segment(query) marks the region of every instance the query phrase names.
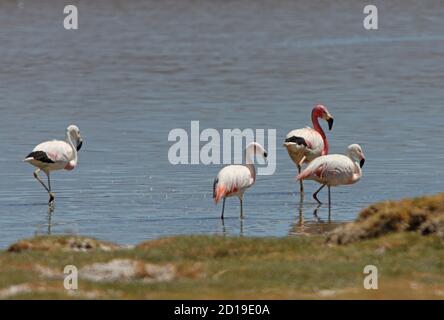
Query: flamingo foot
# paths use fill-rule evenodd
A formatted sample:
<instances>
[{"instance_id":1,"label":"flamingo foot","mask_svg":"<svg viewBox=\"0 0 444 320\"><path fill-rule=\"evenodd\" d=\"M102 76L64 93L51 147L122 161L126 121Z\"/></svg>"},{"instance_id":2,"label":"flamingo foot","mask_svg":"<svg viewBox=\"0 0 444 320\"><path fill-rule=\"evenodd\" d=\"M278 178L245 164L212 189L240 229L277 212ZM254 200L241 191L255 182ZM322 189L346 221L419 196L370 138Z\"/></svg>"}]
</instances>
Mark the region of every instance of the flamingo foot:
<instances>
[{"instance_id":1,"label":"flamingo foot","mask_svg":"<svg viewBox=\"0 0 444 320\"><path fill-rule=\"evenodd\" d=\"M49 192L49 200L48 205L51 207L55 206L54 205L55 196L54 195L52 192Z\"/></svg>"}]
</instances>

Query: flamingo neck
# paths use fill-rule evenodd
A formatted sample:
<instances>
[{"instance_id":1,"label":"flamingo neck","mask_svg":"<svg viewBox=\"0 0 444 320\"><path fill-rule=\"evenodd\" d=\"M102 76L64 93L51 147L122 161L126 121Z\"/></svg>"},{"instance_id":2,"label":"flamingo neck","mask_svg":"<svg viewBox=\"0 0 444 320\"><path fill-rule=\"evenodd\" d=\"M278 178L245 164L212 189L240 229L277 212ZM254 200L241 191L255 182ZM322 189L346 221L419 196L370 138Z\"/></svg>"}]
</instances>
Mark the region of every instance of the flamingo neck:
<instances>
[{"instance_id":1,"label":"flamingo neck","mask_svg":"<svg viewBox=\"0 0 444 320\"><path fill-rule=\"evenodd\" d=\"M73 153L73 158L74 159L70 160L69 165L71 167L75 167L77 164L78 158L77 153L77 149L73 142L70 134L68 132L66 138L66 139L68 143L72 149Z\"/></svg>"},{"instance_id":2,"label":"flamingo neck","mask_svg":"<svg viewBox=\"0 0 444 320\"><path fill-rule=\"evenodd\" d=\"M246 155L246 166L249 170L252 178L254 182L256 178L256 172L253 160L252 159L252 155L250 150L247 150Z\"/></svg>"},{"instance_id":3,"label":"flamingo neck","mask_svg":"<svg viewBox=\"0 0 444 320\"><path fill-rule=\"evenodd\" d=\"M329 146L328 141L324 132L318 121L319 116L314 110L312 113L312 121L315 132L316 131L320 134L323 140L324 146L324 148L322 152L322 155L327 155L329 152Z\"/></svg>"},{"instance_id":4,"label":"flamingo neck","mask_svg":"<svg viewBox=\"0 0 444 320\"><path fill-rule=\"evenodd\" d=\"M355 168L354 177L353 176L354 181L358 181L362 176L362 170L359 164L359 162L352 160L353 161L354 161Z\"/></svg>"},{"instance_id":5,"label":"flamingo neck","mask_svg":"<svg viewBox=\"0 0 444 320\"><path fill-rule=\"evenodd\" d=\"M249 170L254 184L254 182L256 178L256 173L255 166L252 164L247 164L246 166Z\"/></svg>"}]
</instances>

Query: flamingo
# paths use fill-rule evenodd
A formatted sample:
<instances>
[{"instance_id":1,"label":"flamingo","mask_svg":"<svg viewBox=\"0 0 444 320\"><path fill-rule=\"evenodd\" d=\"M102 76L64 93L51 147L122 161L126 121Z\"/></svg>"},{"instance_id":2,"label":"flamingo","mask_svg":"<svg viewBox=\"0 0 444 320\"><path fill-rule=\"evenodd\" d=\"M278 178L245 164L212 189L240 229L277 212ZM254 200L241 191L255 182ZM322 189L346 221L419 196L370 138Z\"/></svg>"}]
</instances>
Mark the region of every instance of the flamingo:
<instances>
[{"instance_id":1,"label":"flamingo","mask_svg":"<svg viewBox=\"0 0 444 320\"><path fill-rule=\"evenodd\" d=\"M49 194L49 205L51 206L54 202L55 197L51 190L50 173L52 171L65 169L66 170L72 170L76 167L78 160L77 152L82 148L83 141L80 135L80 131L78 127L74 125L70 125L66 130L66 141L53 140L44 142L36 146L33 150L24 160L37 168L34 172L34 176ZM48 185L47 187L38 175L41 170L47 175Z\"/></svg>"},{"instance_id":2,"label":"flamingo","mask_svg":"<svg viewBox=\"0 0 444 320\"><path fill-rule=\"evenodd\" d=\"M223 198L223 204L222 208L221 219L224 219L224 215L225 201L227 197L237 196L240 201L240 218L243 219L243 196L245 191L255 183L256 175L255 167L252 159L254 155L260 155L266 159L267 157L267 152L258 142L252 142L245 148L246 160L246 165L230 165L225 167L220 170L213 183L213 198L216 204Z\"/></svg>"},{"instance_id":3,"label":"flamingo","mask_svg":"<svg viewBox=\"0 0 444 320\"><path fill-rule=\"evenodd\" d=\"M313 198L320 204L322 204L317 197L317 194L326 186L328 186L328 195L329 207L331 203L331 195L330 190L331 186L346 185L353 184L359 181L362 176L362 168L365 162L365 157L361 147L357 144L353 144L347 147L347 155L336 154L321 156L313 160L302 173L297 176L297 180L314 180L323 185L313 194Z\"/></svg>"},{"instance_id":4,"label":"flamingo","mask_svg":"<svg viewBox=\"0 0 444 320\"><path fill-rule=\"evenodd\" d=\"M314 129L309 127L292 130L287 134L284 145L286 148L291 159L296 165L298 169L298 174L300 174L302 165L304 162L308 163L320 156L327 155L329 152L329 146L328 141L324 132L317 119L321 118L328 122L329 131L332 129L334 119L325 106L321 105L316 105L312 110L312 114L311 116ZM304 188L302 180L300 180L300 192L304 193Z\"/></svg>"}]
</instances>

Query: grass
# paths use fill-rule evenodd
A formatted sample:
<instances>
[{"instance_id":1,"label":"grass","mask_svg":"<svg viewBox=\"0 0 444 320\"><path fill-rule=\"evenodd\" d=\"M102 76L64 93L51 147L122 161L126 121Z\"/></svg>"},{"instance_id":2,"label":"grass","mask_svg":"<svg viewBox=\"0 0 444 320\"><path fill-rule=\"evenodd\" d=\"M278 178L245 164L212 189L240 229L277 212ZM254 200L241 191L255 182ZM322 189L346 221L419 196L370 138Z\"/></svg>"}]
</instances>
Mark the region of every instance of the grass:
<instances>
[{"instance_id":1,"label":"grass","mask_svg":"<svg viewBox=\"0 0 444 320\"><path fill-rule=\"evenodd\" d=\"M331 236L318 235L301 237L261 238L206 236L173 237L144 242L133 248L122 248L115 245L88 238L71 236L41 237L19 241L7 250L0 252L0 298L9 299L246 299L444 299L444 248L442 234L438 232L442 226L441 213L441 195L425 199L403 200L409 202L388 202L375 205L363 211L351 227L339 229L331 234L343 236L351 229L353 235L361 226L369 236L355 238L346 245L337 245L342 241L327 241ZM94 281L88 276L92 266L103 271L98 263L107 263L114 260L116 266L135 262L134 272L111 279L109 274L101 274L102 281ZM63 269L65 265L75 265L79 271L79 289L75 291L65 290L63 286ZM379 278L379 290L367 290L363 288L363 268L369 264L377 266ZM163 270L174 270L174 277L159 281L165 274ZM370 230L369 225L379 228L384 232Z\"/></svg>"},{"instance_id":2,"label":"grass","mask_svg":"<svg viewBox=\"0 0 444 320\"><path fill-rule=\"evenodd\" d=\"M361 212L355 222L346 224L336 229L328 235L328 241L332 243L345 244L365 239L375 238L389 233L409 231L419 231L422 235L435 234L444 240L444 193L433 195L395 201L386 201L374 204L363 210Z\"/></svg>"},{"instance_id":3,"label":"grass","mask_svg":"<svg viewBox=\"0 0 444 320\"><path fill-rule=\"evenodd\" d=\"M444 253L442 241L436 236L423 237L417 233L400 233L343 246L327 245L322 235L298 238L228 238L212 236L195 236L167 238L143 243L134 248L109 250L93 249L83 252L62 249L52 250L28 250L20 252L1 252L0 257L0 298L57 298L166 299L282 299L307 298L425 298L444 299ZM177 270L175 280L148 283L139 278L106 282L98 282L82 279L81 267L99 262L106 262L114 259L126 259L159 265L172 264ZM73 294L63 288L63 267L71 263L79 268L79 289ZM379 274L379 290L365 290L363 286L363 267L368 264L377 265ZM47 277L39 270L43 267L53 271L55 275ZM25 289L12 294L11 287L26 284ZM54 241L53 237L40 237L30 241Z\"/></svg>"}]
</instances>

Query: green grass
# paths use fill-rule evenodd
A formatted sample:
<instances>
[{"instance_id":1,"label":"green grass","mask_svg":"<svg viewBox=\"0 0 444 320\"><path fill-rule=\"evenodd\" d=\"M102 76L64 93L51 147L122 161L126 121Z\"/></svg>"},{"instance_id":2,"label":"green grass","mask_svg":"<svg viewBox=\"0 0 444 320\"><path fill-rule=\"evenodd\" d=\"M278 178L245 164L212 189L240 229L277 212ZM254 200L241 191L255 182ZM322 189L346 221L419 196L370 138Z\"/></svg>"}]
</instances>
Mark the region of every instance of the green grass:
<instances>
[{"instance_id":1,"label":"green grass","mask_svg":"<svg viewBox=\"0 0 444 320\"><path fill-rule=\"evenodd\" d=\"M173 237L145 242L131 249L124 249L112 244L82 237L39 237L20 241L12 245L8 251L0 252L0 298L93 299L280 299L320 298L337 299L345 298L364 299L444 299L444 193L431 196L383 202L371 206L361 212L356 222L340 226L327 235L275 238L259 238L204 236ZM134 277L104 282L94 282L85 278L90 273L80 268L97 263L104 263L116 259L136 260ZM65 265L75 265L79 270L79 289L75 292L65 290L63 286L63 270ZM365 290L363 286L363 268L369 264L377 266L379 277L379 290ZM175 277L171 281L146 282L156 277L150 267L163 272L167 264L175 268Z\"/></svg>"},{"instance_id":2,"label":"green grass","mask_svg":"<svg viewBox=\"0 0 444 320\"><path fill-rule=\"evenodd\" d=\"M0 253L0 298L71 298L152 299L279 299L310 298L425 298L444 299L444 253L442 240L435 236L422 236L415 232L404 232L388 235L380 238L353 243L345 246L328 245L323 236L275 238L259 238L204 236L175 237L145 242L132 249L115 249L108 251L93 248L86 252L75 252L62 247L54 249L38 245L31 250ZM173 264L177 269L177 278L169 282L145 283L139 279L126 281L98 282L86 281L79 272L79 290L73 294L63 288L63 278L42 277L35 265L44 266L56 271L61 275L65 265L72 264L79 268L97 262L106 262L116 258L137 260L157 264ZM379 290L365 290L363 286L363 267L368 264L377 265L379 273ZM40 237L27 241L32 244L66 242L69 237ZM5 294L5 289L18 284L27 284L29 291Z\"/></svg>"}]
</instances>

